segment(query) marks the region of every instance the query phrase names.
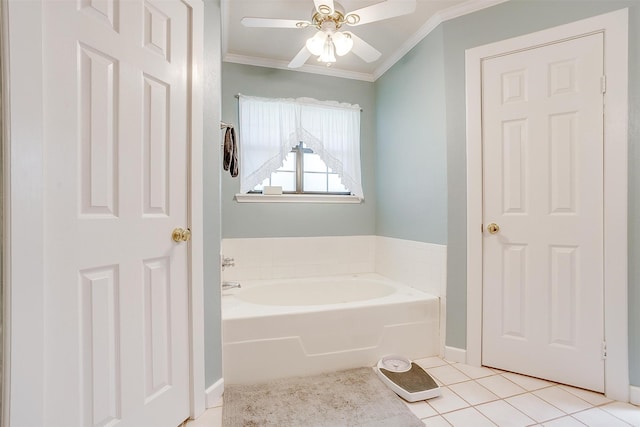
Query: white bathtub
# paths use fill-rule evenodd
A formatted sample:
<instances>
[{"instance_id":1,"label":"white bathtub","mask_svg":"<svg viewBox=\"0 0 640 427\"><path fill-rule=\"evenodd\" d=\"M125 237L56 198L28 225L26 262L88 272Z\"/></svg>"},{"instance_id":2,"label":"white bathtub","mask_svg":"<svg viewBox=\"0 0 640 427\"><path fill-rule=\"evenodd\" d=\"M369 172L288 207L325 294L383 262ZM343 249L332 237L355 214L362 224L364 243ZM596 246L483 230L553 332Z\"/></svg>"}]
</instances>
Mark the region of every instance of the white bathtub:
<instances>
[{"instance_id":1,"label":"white bathtub","mask_svg":"<svg viewBox=\"0 0 640 427\"><path fill-rule=\"evenodd\" d=\"M223 373L226 384L257 382L291 376L309 375L363 366L373 366L382 355L399 354L414 359L438 354L438 333L439 301L436 297L372 273L368 274L314 278L242 282L242 288L223 292L222 303L223 338Z\"/></svg>"}]
</instances>

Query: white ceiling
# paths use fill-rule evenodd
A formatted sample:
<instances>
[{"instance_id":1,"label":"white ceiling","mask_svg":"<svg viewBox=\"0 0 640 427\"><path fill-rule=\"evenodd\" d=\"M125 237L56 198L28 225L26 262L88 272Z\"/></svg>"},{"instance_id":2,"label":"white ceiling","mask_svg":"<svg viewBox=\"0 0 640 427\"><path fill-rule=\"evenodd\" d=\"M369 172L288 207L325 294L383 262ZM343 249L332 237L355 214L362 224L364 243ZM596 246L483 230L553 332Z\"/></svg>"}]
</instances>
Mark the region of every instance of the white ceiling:
<instances>
[{"instance_id":1,"label":"white ceiling","mask_svg":"<svg viewBox=\"0 0 640 427\"><path fill-rule=\"evenodd\" d=\"M355 34L370 44L382 53L381 58L372 63L367 63L352 53L337 58L337 62L330 67L317 64L313 56L298 71L317 73L370 81L374 81L388 69L440 23L446 20L500 3L507 0L417 0L416 11L411 14L359 26L348 28ZM313 0L222 0L222 61L286 69L288 64L304 45L305 41L317 31L313 28L299 29L253 28L244 27L239 21L244 17L280 18L310 21L314 8ZM347 12L378 3L381 0L338 0ZM408 0L389 0L400 2Z\"/></svg>"}]
</instances>

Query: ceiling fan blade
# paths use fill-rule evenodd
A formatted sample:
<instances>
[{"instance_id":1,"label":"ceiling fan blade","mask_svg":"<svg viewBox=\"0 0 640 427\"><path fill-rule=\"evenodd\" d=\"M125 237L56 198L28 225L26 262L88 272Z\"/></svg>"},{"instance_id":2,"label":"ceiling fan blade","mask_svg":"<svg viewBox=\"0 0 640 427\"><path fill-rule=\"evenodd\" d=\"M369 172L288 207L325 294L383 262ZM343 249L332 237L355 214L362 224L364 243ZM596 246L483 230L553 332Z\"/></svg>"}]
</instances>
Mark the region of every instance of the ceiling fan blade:
<instances>
[{"instance_id":1,"label":"ceiling fan blade","mask_svg":"<svg viewBox=\"0 0 640 427\"><path fill-rule=\"evenodd\" d=\"M314 0L315 7L318 12L322 14L329 15L333 14L335 9L334 6L334 1L332 0Z\"/></svg>"},{"instance_id":2,"label":"ceiling fan blade","mask_svg":"<svg viewBox=\"0 0 640 427\"><path fill-rule=\"evenodd\" d=\"M310 58L311 54L306 47L307 46L303 46L303 47L298 53L291 61L288 65L288 68L298 68L300 67Z\"/></svg>"},{"instance_id":3,"label":"ceiling fan blade","mask_svg":"<svg viewBox=\"0 0 640 427\"><path fill-rule=\"evenodd\" d=\"M387 0L376 4L349 12L345 18L345 22L349 25L356 26L387 19L403 15L409 14L415 11L416 5L416 0ZM355 16L359 17L359 21Z\"/></svg>"},{"instance_id":4,"label":"ceiling fan blade","mask_svg":"<svg viewBox=\"0 0 640 427\"><path fill-rule=\"evenodd\" d=\"M241 21L242 24L247 27L281 28L304 28L310 24L308 21L300 20L278 19L268 18L244 17Z\"/></svg>"},{"instance_id":5,"label":"ceiling fan blade","mask_svg":"<svg viewBox=\"0 0 640 427\"><path fill-rule=\"evenodd\" d=\"M351 51L358 56L368 63L373 62L380 58L381 54L378 50L354 34L350 32L344 32L350 35L353 41L353 46Z\"/></svg>"}]
</instances>

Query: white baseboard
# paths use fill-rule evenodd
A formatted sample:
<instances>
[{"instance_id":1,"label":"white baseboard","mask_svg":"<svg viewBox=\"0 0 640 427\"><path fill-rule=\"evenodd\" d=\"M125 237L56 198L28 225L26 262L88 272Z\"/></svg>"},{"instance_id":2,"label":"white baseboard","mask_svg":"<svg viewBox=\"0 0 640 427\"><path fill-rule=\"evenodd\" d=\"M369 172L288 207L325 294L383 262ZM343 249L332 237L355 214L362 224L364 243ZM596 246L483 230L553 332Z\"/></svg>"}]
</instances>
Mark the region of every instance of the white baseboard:
<instances>
[{"instance_id":1,"label":"white baseboard","mask_svg":"<svg viewBox=\"0 0 640 427\"><path fill-rule=\"evenodd\" d=\"M444 359L454 362L461 363L466 363L466 349L461 349L449 346L445 346L444 351Z\"/></svg>"},{"instance_id":2,"label":"white baseboard","mask_svg":"<svg viewBox=\"0 0 640 427\"><path fill-rule=\"evenodd\" d=\"M208 388L207 388L205 392L206 396L206 408L210 408L220 406L222 405L222 397L224 390L224 379L222 378L216 382Z\"/></svg>"},{"instance_id":3,"label":"white baseboard","mask_svg":"<svg viewBox=\"0 0 640 427\"><path fill-rule=\"evenodd\" d=\"M442 294L439 299L440 299L440 309L439 318L440 322L439 329L439 346L438 348L440 357L444 358L445 353L446 349L446 298L445 294Z\"/></svg>"},{"instance_id":4,"label":"white baseboard","mask_svg":"<svg viewBox=\"0 0 640 427\"><path fill-rule=\"evenodd\" d=\"M640 387L638 386L630 386L630 391L629 395L630 403L636 405L640 405Z\"/></svg>"}]
</instances>

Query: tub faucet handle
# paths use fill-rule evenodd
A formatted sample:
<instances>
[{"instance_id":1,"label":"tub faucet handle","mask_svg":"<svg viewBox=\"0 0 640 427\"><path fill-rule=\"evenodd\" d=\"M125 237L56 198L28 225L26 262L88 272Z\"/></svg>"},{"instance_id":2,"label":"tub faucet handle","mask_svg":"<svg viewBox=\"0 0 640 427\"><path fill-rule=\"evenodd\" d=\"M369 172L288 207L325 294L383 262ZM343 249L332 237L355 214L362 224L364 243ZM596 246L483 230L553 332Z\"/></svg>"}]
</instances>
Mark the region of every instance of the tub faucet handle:
<instances>
[{"instance_id":1,"label":"tub faucet handle","mask_svg":"<svg viewBox=\"0 0 640 427\"><path fill-rule=\"evenodd\" d=\"M226 267L231 267L235 266L234 258L227 257L223 257L222 262L222 267L223 269Z\"/></svg>"},{"instance_id":2,"label":"tub faucet handle","mask_svg":"<svg viewBox=\"0 0 640 427\"><path fill-rule=\"evenodd\" d=\"M222 282L222 290L226 290L234 288L241 288L241 284L237 282L228 282L224 281L226 282Z\"/></svg>"}]
</instances>

